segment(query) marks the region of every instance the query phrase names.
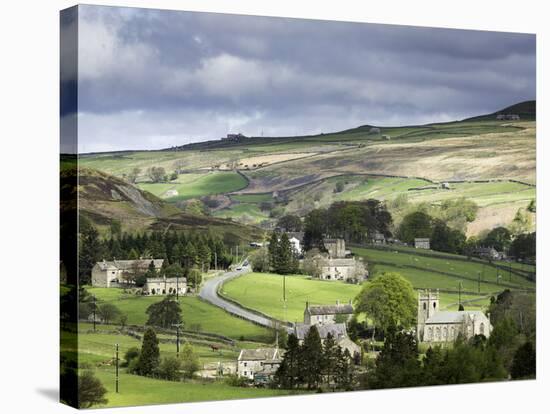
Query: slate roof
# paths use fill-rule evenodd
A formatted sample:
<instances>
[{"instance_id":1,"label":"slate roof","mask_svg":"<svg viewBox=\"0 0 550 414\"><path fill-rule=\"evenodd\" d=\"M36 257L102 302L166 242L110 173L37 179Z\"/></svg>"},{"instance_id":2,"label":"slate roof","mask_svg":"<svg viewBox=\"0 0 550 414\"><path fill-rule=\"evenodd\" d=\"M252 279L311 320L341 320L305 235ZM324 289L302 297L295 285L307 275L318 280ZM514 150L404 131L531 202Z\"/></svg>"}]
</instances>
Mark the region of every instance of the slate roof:
<instances>
[{"instance_id":1,"label":"slate roof","mask_svg":"<svg viewBox=\"0 0 550 414\"><path fill-rule=\"evenodd\" d=\"M307 309L311 315L325 315L346 314L353 314L353 308L351 304L338 304L336 305L321 305L309 306Z\"/></svg>"},{"instance_id":2,"label":"slate roof","mask_svg":"<svg viewBox=\"0 0 550 414\"><path fill-rule=\"evenodd\" d=\"M254 361L275 360L279 360L284 352L277 348L259 348L255 349L242 349L237 360Z\"/></svg>"},{"instance_id":3,"label":"slate roof","mask_svg":"<svg viewBox=\"0 0 550 414\"><path fill-rule=\"evenodd\" d=\"M96 265L102 270L113 269L113 268L121 270L129 270L133 267L135 262L137 262L140 268L147 268L152 260L157 269L161 267L163 263L164 259L138 259L136 260L123 260L103 261L97 262Z\"/></svg>"},{"instance_id":4,"label":"slate roof","mask_svg":"<svg viewBox=\"0 0 550 414\"><path fill-rule=\"evenodd\" d=\"M347 336L346 324L342 323L337 323L333 324L316 325L319 332L321 339L325 339L330 332L334 338L337 339ZM304 340L309 330L312 325L299 323L295 325L294 331L296 335L299 340Z\"/></svg>"},{"instance_id":5,"label":"slate roof","mask_svg":"<svg viewBox=\"0 0 550 414\"><path fill-rule=\"evenodd\" d=\"M348 267L355 266L356 262L354 258L329 258L323 266L324 267L335 267L333 266L342 267Z\"/></svg>"},{"instance_id":6,"label":"slate roof","mask_svg":"<svg viewBox=\"0 0 550 414\"><path fill-rule=\"evenodd\" d=\"M458 323L463 323L469 315L475 318L484 317L486 316L480 311L455 311L453 312L437 312L426 320L425 324L435 324Z\"/></svg>"}]
</instances>

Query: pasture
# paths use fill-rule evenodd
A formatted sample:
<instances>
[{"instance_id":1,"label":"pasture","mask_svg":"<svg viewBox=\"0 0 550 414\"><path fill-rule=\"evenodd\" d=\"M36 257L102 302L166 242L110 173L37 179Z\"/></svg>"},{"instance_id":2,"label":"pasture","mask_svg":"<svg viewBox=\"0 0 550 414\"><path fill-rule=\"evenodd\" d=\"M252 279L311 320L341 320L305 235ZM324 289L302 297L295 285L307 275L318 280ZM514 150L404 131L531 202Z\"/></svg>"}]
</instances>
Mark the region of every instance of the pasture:
<instances>
[{"instance_id":1,"label":"pasture","mask_svg":"<svg viewBox=\"0 0 550 414\"><path fill-rule=\"evenodd\" d=\"M481 293L497 292L504 289L504 285L513 289L535 289L534 283L518 275L475 261L468 261L463 257L457 256L457 261L449 258L426 257L400 250L365 248L353 247L352 251L357 255L364 258L369 266L374 264L374 275L386 271L397 271L410 280L416 288L435 288L451 290L458 290L458 282L462 282L463 291L478 292L478 280L480 280Z\"/></svg>"},{"instance_id":2,"label":"pasture","mask_svg":"<svg viewBox=\"0 0 550 414\"><path fill-rule=\"evenodd\" d=\"M141 182L137 184L140 188L168 201L175 201L182 200L210 195L236 191L246 187L247 183L246 179L237 173L228 171L229 172L218 172L198 173L180 174L177 179L168 183L153 183ZM170 190L177 191L177 195L171 195L166 193Z\"/></svg>"},{"instance_id":3,"label":"pasture","mask_svg":"<svg viewBox=\"0 0 550 414\"><path fill-rule=\"evenodd\" d=\"M115 344L119 344L119 358L123 359L125 352L132 347L141 347L141 342L127 335L102 332L90 333L88 324L81 324L78 340L79 362L80 369L91 369L106 388L108 392L106 396L108 400L106 407L202 401L262 397L284 395L291 393L277 390L235 387L226 384L220 380L204 380L196 379L183 382L174 382L128 374L125 367L120 368L119 375L119 394L115 393ZM194 350L199 354L201 364L220 362L235 362L242 345L239 344L233 348L225 348L218 352L213 352L209 347L192 345ZM161 358L176 355L176 344L159 344L161 354ZM73 350L65 348L68 352Z\"/></svg>"},{"instance_id":4,"label":"pasture","mask_svg":"<svg viewBox=\"0 0 550 414\"><path fill-rule=\"evenodd\" d=\"M263 342L269 342L272 337L271 332L267 329L231 315L219 308L191 296L183 296L178 299L181 305L184 329L220 334L237 340L242 339ZM136 325L144 325L147 320L146 310L148 306L163 299L161 296L145 296L125 294L123 289L111 288L88 288L89 293L96 295L98 302L112 303L128 316L127 324Z\"/></svg>"},{"instance_id":5,"label":"pasture","mask_svg":"<svg viewBox=\"0 0 550 414\"><path fill-rule=\"evenodd\" d=\"M294 275L286 276L286 310L283 301L283 276L274 274L262 273L250 273L230 281L223 285L221 293L249 308L257 310L281 320L302 322L304 309L307 301L311 304L333 304L337 301L344 303L354 299L361 287L357 285L347 284L343 282L336 282L313 280L305 276Z\"/></svg>"}]
</instances>

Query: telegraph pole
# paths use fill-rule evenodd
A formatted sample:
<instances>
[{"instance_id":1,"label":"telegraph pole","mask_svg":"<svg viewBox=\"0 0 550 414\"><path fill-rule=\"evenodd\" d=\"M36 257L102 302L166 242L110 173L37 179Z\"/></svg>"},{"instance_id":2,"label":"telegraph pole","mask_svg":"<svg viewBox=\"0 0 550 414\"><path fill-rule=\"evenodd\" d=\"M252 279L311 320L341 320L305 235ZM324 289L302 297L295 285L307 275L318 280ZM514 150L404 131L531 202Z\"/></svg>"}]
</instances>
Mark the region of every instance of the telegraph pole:
<instances>
[{"instance_id":1,"label":"telegraph pole","mask_svg":"<svg viewBox=\"0 0 550 414\"><path fill-rule=\"evenodd\" d=\"M179 358L180 348L180 328L182 324L180 323L176 324L172 324L172 326L176 327L176 354L177 358Z\"/></svg>"},{"instance_id":2,"label":"telegraph pole","mask_svg":"<svg viewBox=\"0 0 550 414\"><path fill-rule=\"evenodd\" d=\"M94 334L96 331L96 296L94 295L92 295L93 301L93 326Z\"/></svg>"},{"instance_id":3,"label":"telegraph pole","mask_svg":"<svg viewBox=\"0 0 550 414\"><path fill-rule=\"evenodd\" d=\"M459 308L461 304L461 295L462 283L463 282L459 281Z\"/></svg>"},{"instance_id":4,"label":"telegraph pole","mask_svg":"<svg viewBox=\"0 0 550 414\"><path fill-rule=\"evenodd\" d=\"M481 272L478 271L478 293L480 293L480 288L481 276Z\"/></svg>"},{"instance_id":5,"label":"telegraph pole","mask_svg":"<svg viewBox=\"0 0 550 414\"><path fill-rule=\"evenodd\" d=\"M215 261L215 271L217 271L217 253L218 252L214 251Z\"/></svg>"},{"instance_id":6,"label":"telegraph pole","mask_svg":"<svg viewBox=\"0 0 550 414\"><path fill-rule=\"evenodd\" d=\"M115 392L118 393L119 393L119 345L118 343L114 346L116 346L116 351L115 364L116 368L115 387Z\"/></svg>"}]
</instances>

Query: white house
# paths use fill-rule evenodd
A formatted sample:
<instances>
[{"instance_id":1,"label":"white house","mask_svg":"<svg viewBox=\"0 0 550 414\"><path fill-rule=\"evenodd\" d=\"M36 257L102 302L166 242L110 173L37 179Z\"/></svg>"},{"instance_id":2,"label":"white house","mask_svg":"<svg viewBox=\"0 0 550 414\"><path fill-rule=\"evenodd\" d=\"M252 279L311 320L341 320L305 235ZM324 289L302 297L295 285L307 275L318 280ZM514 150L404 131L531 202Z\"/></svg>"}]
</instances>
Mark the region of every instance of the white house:
<instances>
[{"instance_id":1,"label":"white house","mask_svg":"<svg viewBox=\"0 0 550 414\"><path fill-rule=\"evenodd\" d=\"M414 241L414 246L415 248L426 249L430 250L430 239L428 238L415 238Z\"/></svg>"},{"instance_id":2,"label":"white house","mask_svg":"<svg viewBox=\"0 0 550 414\"><path fill-rule=\"evenodd\" d=\"M315 325L332 324L336 322L337 315L342 315L347 321L353 315L353 307L351 302L347 304L341 304L337 301L335 305L309 305L309 302L306 302L306 307L304 311L304 323L310 325Z\"/></svg>"},{"instance_id":3,"label":"white house","mask_svg":"<svg viewBox=\"0 0 550 414\"><path fill-rule=\"evenodd\" d=\"M172 278L160 277L158 278L147 278L144 286L143 287L143 293L150 295L158 295L175 294L177 293L182 295L187 292L187 281L185 277L177 278Z\"/></svg>"},{"instance_id":4,"label":"white house","mask_svg":"<svg viewBox=\"0 0 550 414\"><path fill-rule=\"evenodd\" d=\"M452 342L461 334L467 339L477 335L483 335L488 338L492 330L492 326L488 317L482 311L439 311L439 292L433 293L429 291L424 292L419 292L418 301L417 330L417 337L420 342L434 343L445 342Z\"/></svg>"},{"instance_id":5,"label":"white house","mask_svg":"<svg viewBox=\"0 0 550 414\"><path fill-rule=\"evenodd\" d=\"M164 261L163 259L139 259L135 260L120 260L106 261L104 260L96 263L92 269L92 286L97 287L110 287L124 282L124 276L127 274L131 274L140 271L144 272L148 270L150 264L153 263L157 272L160 270Z\"/></svg>"},{"instance_id":6,"label":"white house","mask_svg":"<svg viewBox=\"0 0 550 414\"><path fill-rule=\"evenodd\" d=\"M253 381L255 377L262 376L262 383L265 377L272 377L275 373L280 365L285 351L278 348L260 348L256 349L242 349L238 357L237 364L237 373L238 377L246 378Z\"/></svg>"}]
</instances>

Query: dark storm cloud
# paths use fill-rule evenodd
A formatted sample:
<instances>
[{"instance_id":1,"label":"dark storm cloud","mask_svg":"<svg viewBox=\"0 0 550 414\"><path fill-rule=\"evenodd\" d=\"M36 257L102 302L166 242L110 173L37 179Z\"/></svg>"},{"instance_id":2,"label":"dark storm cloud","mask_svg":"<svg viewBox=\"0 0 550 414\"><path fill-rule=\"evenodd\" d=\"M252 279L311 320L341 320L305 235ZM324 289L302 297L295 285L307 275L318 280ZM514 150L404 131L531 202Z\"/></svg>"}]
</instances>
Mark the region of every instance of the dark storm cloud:
<instances>
[{"instance_id":1,"label":"dark storm cloud","mask_svg":"<svg viewBox=\"0 0 550 414\"><path fill-rule=\"evenodd\" d=\"M534 35L399 26L164 11L107 7L80 6L79 110L81 151L127 148L151 148L219 137L228 132L241 132L251 135L307 134L348 128L367 123L383 125L408 124L450 120L494 111L508 105L535 97L535 39Z\"/></svg>"}]
</instances>

